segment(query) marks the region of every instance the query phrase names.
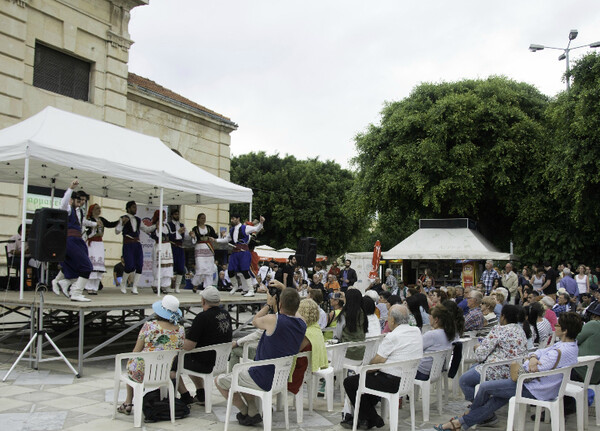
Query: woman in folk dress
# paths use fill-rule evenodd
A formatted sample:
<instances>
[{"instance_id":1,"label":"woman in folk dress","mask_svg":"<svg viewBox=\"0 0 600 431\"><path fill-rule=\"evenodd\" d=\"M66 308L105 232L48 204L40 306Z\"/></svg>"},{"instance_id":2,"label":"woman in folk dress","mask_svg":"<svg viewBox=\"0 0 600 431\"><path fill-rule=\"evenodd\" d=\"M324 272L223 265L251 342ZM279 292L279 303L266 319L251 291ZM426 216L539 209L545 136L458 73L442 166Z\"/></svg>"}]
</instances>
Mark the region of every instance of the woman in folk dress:
<instances>
[{"instance_id":1,"label":"woman in folk dress","mask_svg":"<svg viewBox=\"0 0 600 431\"><path fill-rule=\"evenodd\" d=\"M105 252L103 238L105 228L114 228L118 224L118 220L114 222L110 222L101 216L101 207L97 204L93 204L88 208L87 219L98 224L94 227L88 227L86 231L86 242L88 246L88 253L93 269L86 284L85 289L89 295L97 295L101 279L106 271L105 266Z\"/></svg>"},{"instance_id":2,"label":"woman in folk dress","mask_svg":"<svg viewBox=\"0 0 600 431\"><path fill-rule=\"evenodd\" d=\"M151 222L155 227L155 230L149 235L155 242L153 250L153 276L152 288L155 294L158 290L158 280L159 254L161 259L160 266L160 288L162 293L167 293L167 288L170 288L172 280L174 276L173 267L173 257L171 245L167 236L168 231L166 225L166 215L163 210L163 233L162 244L159 244L159 226L159 210L156 210L153 215ZM179 293L178 286L174 292Z\"/></svg>"}]
</instances>

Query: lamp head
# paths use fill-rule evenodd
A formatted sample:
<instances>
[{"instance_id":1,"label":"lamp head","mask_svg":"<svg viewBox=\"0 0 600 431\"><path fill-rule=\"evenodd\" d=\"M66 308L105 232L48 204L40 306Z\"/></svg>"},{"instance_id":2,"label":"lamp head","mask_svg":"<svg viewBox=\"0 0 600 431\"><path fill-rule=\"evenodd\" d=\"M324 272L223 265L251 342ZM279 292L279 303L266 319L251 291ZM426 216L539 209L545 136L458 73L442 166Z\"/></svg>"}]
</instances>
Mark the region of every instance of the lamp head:
<instances>
[{"instance_id":1,"label":"lamp head","mask_svg":"<svg viewBox=\"0 0 600 431\"><path fill-rule=\"evenodd\" d=\"M600 41L596 41L598 42L591 43L589 46L592 48L596 48L600 47Z\"/></svg>"},{"instance_id":2,"label":"lamp head","mask_svg":"<svg viewBox=\"0 0 600 431\"><path fill-rule=\"evenodd\" d=\"M530 44L529 49L530 51L534 52L545 49L543 45L535 44Z\"/></svg>"},{"instance_id":3,"label":"lamp head","mask_svg":"<svg viewBox=\"0 0 600 431\"><path fill-rule=\"evenodd\" d=\"M570 31L569 36L569 40L571 41L575 39L578 35L578 30L574 29Z\"/></svg>"},{"instance_id":4,"label":"lamp head","mask_svg":"<svg viewBox=\"0 0 600 431\"><path fill-rule=\"evenodd\" d=\"M563 53L564 54L561 54L558 58L559 61L561 61L565 59L566 57L567 56Z\"/></svg>"}]
</instances>

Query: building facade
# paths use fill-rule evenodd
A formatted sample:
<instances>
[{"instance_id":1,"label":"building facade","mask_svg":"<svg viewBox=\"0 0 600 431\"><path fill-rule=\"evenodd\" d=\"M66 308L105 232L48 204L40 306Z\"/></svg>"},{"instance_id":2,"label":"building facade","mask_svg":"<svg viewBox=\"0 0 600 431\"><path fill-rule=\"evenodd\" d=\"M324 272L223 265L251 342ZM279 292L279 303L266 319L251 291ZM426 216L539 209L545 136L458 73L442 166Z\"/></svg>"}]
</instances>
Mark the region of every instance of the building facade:
<instances>
[{"instance_id":1,"label":"building facade","mask_svg":"<svg viewBox=\"0 0 600 431\"><path fill-rule=\"evenodd\" d=\"M140 6L151 7L148 0L0 0L0 129L12 125L37 113L47 106L52 106L131 129L135 131L160 138L163 143L194 164L226 180L230 180L230 135L238 126L230 119L177 94L138 74L130 73L128 67L129 49L133 43L128 32L131 9ZM20 222L23 189L17 184L3 184L0 188L0 239L5 239L15 233ZM207 207L187 206L181 208L182 219L191 229L199 212L205 212L209 223L216 227L229 224L228 205L212 205ZM111 220L124 213L124 202L91 196L90 203L99 203L103 209L103 216ZM115 264L120 256L121 240L116 235L109 233L105 236L107 268ZM33 196L27 206L31 211L49 201L46 196L50 192L36 189L29 191ZM80 180L85 190L85 177Z\"/></svg>"}]
</instances>

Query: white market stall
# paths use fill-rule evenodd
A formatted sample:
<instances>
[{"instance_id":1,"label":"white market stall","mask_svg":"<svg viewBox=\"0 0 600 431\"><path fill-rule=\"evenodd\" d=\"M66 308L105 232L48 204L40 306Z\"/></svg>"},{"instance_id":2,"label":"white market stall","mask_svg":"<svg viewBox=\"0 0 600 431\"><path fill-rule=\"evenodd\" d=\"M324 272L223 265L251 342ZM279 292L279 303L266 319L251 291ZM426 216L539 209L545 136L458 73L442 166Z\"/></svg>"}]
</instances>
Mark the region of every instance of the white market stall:
<instances>
[{"instance_id":1,"label":"white market stall","mask_svg":"<svg viewBox=\"0 0 600 431\"><path fill-rule=\"evenodd\" d=\"M251 214L252 190L229 182L205 171L174 153L159 139L101 121L57 109L53 107L47 107L38 114L0 131L0 182L23 184L24 193L22 215L22 224L26 222L26 206L28 185L66 189L74 178L82 178L85 191L96 196L124 200L134 200L160 206L174 204L191 204L202 205L224 203L249 203ZM22 299L23 289L25 231L23 231L20 292Z\"/></svg>"}]
</instances>

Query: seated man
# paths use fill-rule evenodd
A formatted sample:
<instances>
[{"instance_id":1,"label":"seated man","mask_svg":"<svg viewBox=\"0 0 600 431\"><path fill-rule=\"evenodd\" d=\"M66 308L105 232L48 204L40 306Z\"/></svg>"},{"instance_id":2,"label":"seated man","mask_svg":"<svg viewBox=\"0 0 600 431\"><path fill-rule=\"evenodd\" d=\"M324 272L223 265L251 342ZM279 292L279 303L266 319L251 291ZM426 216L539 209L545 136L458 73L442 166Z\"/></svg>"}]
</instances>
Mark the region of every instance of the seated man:
<instances>
[{"instance_id":1,"label":"seated man","mask_svg":"<svg viewBox=\"0 0 600 431\"><path fill-rule=\"evenodd\" d=\"M379 346L376 356L371 360L371 364L401 361L422 358L423 354L423 344L421 332L418 327L409 325L409 312L406 306L397 304L389 308L388 323L390 330ZM385 370L367 374L365 383L367 387L381 391L392 393L398 391L400 383L400 370L393 368L386 368ZM368 429L375 426L379 428L384 425L383 419L377 414L375 407L380 398L372 395L362 394L359 415L359 428ZM344 385L347 395L353 406L355 406L356 394L359 384L359 374L345 378ZM353 416L347 413L340 425L344 428L351 429L353 425Z\"/></svg>"},{"instance_id":2,"label":"seated man","mask_svg":"<svg viewBox=\"0 0 600 431\"><path fill-rule=\"evenodd\" d=\"M280 282L272 281L271 285L282 289L278 305L275 297L267 293L267 303L254 317L252 323L256 328L264 330L256 350L255 361L279 358L294 355L298 353L306 331L306 324L301 318L296 316L300 301L298 293L294 288L284 288ZM268 391L271 387L274 374L274 370L272 366L253 367L240 373L239 380L243 386L255 389ZM238 392L233 395L233 404L240 410L236 417L241 425L252 426L262 422L262 418L257 410L254 397L248 394L243 394L246 403ZM232 383L232 373L219 375L215 380L216 387L227 400ZM275 306L280 311L276 314L268 314Z\"/></svg>"},{"instance_id":3,"label":"seated man","mask_svg":"<svg viewBox=\"0 0 600 431\"><path fill-rule=\"evenodd\" d=\"M228 342L232 342L232 327L230 314L220 307L220 293L213 285L201 291L203 312L196 315L189 330L188 330L183 348L185 350L191 350L195 348ZM201 373L212 373L216 358L216 352L210 351L185 355L184 368ZM188 404L195 402L203 404L205 400L204 383L201 378L194 376L189 376L196 388L196 400L191 396L180 376L178 388L182 400Z\"/></svg>"},{"instance_id":4,"label":"seated man","mask_svg":"<svg viewBox=\"0 0 600 431\"><path fill-rule=\"evenodd\" d=\"M484 326L485 320L482 312L480 307L482 302L483 296L481 292L475 291L471 291L467 299L467 303L469 308L469 312L465 316L465 331L481 330Z\"/></svg>"}]
</instances>

